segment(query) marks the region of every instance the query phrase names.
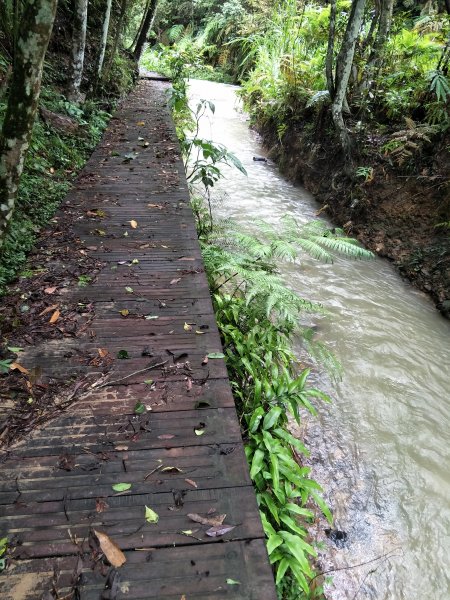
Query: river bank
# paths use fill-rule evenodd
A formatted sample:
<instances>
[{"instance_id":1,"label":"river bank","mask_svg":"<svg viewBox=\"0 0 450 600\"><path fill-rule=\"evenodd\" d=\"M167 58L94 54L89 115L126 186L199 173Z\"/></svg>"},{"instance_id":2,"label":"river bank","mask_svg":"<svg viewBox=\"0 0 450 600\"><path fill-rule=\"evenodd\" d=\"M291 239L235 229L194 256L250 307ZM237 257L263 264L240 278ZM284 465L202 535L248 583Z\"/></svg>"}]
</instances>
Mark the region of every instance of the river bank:
<instances>
[{"instance_id":1,"label":"river bank","mask_svg":"<svg viewBox=\"0 0 450 600\"><path fill-rule=\"evenodd\" d=\"M382 147L387 140L373 139L365 156L360 158L360 175L351 179L345 175L340 146L313 135L304 123L289 127L280 141L275 127L270 122L256 128L262 137L264 144L284 175L293 182L301 184L312 193L335 224L342 227L379 255L392 261L399 272L418 288L431 296L438 309L445 317L450 318L450 242L449 229L438 224L449 220L450 202L449 186L450 176L450 162L445 141L436 147L427 147L413 171L408 172L405 167L395 163L392 155L383 154Z\"/></svg>"}]
</instances>

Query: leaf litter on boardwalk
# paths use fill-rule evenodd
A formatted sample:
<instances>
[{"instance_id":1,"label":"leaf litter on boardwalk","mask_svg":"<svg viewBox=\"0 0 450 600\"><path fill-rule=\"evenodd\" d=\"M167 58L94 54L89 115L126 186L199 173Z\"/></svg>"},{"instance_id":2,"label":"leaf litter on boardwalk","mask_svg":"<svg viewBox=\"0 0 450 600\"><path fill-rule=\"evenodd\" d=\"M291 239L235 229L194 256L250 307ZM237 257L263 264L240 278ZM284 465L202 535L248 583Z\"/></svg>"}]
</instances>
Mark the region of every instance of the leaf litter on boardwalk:
<instances>
[{"instance_id":1,"label":"leaf litter on boardwalk","mask_svg":"<svg viewBox=\"0 0 450 600\"><path fill-rule=\"evenodd\" d=\"M107 535L101 532L94 529L94 533L98 540L102 551L107 559L113 567L118 568L123 565L126 561L126 557L121 550L113 540Z\"/></svg>"}]
</instances>

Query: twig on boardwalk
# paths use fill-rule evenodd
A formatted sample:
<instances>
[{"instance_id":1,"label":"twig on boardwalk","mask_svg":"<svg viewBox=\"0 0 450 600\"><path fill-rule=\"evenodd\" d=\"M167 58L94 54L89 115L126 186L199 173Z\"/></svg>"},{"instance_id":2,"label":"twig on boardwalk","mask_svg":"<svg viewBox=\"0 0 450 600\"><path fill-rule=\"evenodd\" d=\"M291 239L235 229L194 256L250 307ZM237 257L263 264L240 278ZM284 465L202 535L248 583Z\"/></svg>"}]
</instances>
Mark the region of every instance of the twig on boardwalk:
<instances>
[{"instance_id":1,"label":"twig on boardwalk","mask_svg":"<svg viewBox=\"0 0 450 600\"><path fill-rule=\"evenodd\" d=\"M134 376L164 365L168 362L168 359L164 361L133 372L121 378L116 380L108 381L100 385L94 383L90 388L96 388L100 389L109 386L116 385Z\"/></svg>"}]
</instances>

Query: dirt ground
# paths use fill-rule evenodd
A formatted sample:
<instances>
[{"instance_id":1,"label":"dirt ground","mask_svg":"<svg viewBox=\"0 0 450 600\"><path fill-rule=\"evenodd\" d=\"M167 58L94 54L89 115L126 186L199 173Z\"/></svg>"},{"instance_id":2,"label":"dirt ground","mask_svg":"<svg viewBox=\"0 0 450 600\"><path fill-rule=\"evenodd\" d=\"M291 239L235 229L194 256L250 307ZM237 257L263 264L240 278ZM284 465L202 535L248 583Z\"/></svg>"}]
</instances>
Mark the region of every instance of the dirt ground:
<instances>
[{"instance_id":1,"label":"dirt ground","mask_svg":"<svg viewBox=\"0 0 450 600\"><path fill-rule=\"evenodd\" d=\"M449 228L439 224L450 221L450 161L448 136L437 146L430 143L420 156L412 156L406 164L398 164L392 157L382 154L383 139L373 139L365 146L365 156L355 160L356 164L372 165L363 176L349 177L345 174L339 146L319 141L312 143L300 125L287 132L281 145L269 126L260 131L272 157L277 161L281 169L290 179L303 185L314 194L336 225L344 228L346 232L356 237L375 253L392 261L402 275L420 289L431 295L437 307L445 317L450 318L450 233Z\"/></svg>"}]
</instances>

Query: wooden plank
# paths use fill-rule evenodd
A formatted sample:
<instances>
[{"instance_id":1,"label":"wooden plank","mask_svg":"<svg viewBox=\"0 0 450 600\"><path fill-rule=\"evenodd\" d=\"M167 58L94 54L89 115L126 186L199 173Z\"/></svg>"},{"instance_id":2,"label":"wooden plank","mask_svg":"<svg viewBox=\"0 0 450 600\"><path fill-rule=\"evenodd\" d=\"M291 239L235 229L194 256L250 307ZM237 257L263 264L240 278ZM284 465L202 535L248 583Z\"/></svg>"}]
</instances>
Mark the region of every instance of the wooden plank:
<instances>
[{"instance_id":1,"label":"wooden plank","mask_svg":"<svg viewBox=\"0 0 450 600\"><path fill-rule=\"evenodd\" d=\"M116 600L144 600L148 599L167 600L179 600L184 593L186 599L199 598L219 600L225 596L234 600L276 600L270 573L261 569L261 565L268 563L264 544L260 539L247 542L208 545L207 553L201 546L192 546L155 549L142 552L125 551L127 562L119 570L120 584ZM24 560L11 565L0 580L0 595L5 600L34 600L52 589L55 571L57 573L55 587L61 598L73 591L72 582L78 559L74 557L61 558ZM98 600L106 584L107 569L94 568L91 560L85 558L82 562L82 573L78 587L79 597L83 600ZM239 585L226 584L231 573Z\"/></svg>"}]
</instances>

